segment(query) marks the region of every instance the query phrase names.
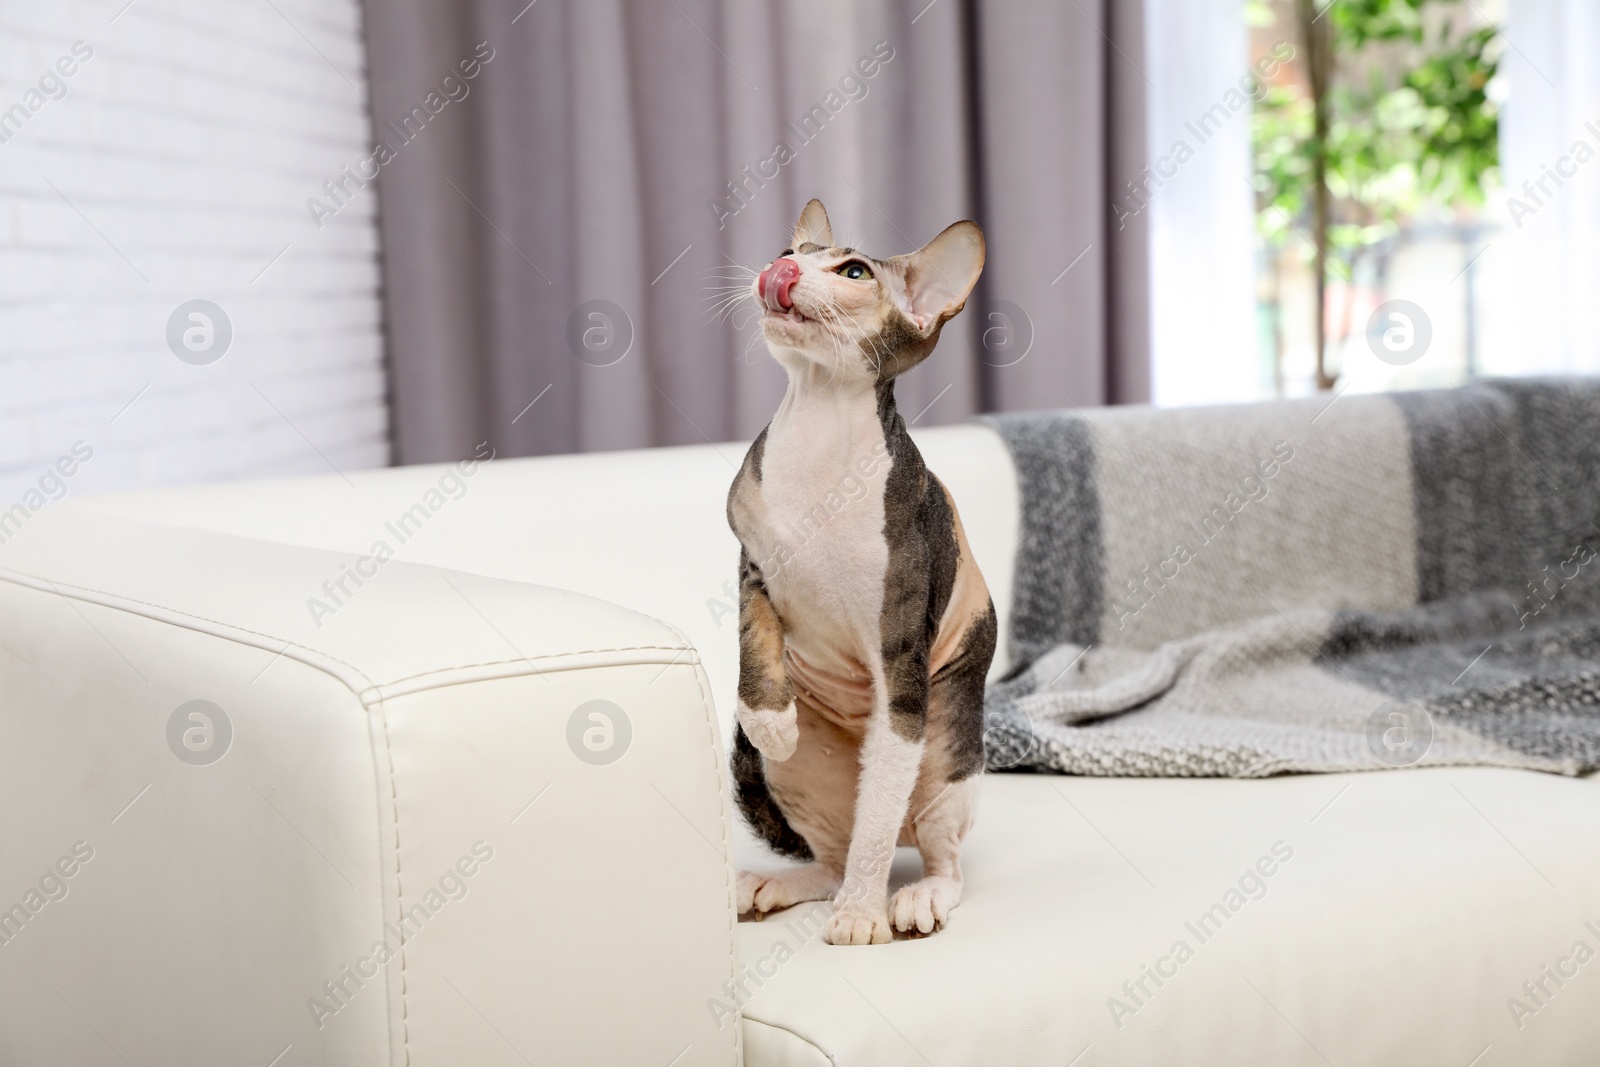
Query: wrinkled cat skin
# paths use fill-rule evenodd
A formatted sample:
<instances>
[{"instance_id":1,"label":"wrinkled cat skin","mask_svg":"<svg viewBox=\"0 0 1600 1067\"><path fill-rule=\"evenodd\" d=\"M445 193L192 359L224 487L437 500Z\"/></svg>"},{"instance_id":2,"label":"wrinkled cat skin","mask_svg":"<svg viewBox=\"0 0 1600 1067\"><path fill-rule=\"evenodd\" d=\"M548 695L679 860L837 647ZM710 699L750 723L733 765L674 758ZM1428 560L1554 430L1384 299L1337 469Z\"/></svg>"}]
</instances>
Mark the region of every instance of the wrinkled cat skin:
<instances>
[{"instance_id":1,"label":"wrinkled cat skin","mask_svg":"<svg viewBox=\"0 0 1600 1067\"><path fill-rule=\"evenodd\" d=\"M896 932L923 936L942 928L961 896L960 844L972 824L983 763L983 686L996 643L995 613L948 491L925 466L894 403L894 379L931 353L943 323L961 310L984 265L983 234L973 222L955 223L918 252L880 261L835 244L826 212L816 199L804 208L787 248L752 284L767 345L790 378L777 414L752 445L729 493L727 518L740 541L740 671L733 771L739 808L774 851L808 862L773 874L740 873L739 912L762 914L805 901L833 898L834 912L823 934L831 944L878 944ZM896 845L915 846L923 859L924 877L888 898L888 877Z\"/></svg>"}]
</instances>

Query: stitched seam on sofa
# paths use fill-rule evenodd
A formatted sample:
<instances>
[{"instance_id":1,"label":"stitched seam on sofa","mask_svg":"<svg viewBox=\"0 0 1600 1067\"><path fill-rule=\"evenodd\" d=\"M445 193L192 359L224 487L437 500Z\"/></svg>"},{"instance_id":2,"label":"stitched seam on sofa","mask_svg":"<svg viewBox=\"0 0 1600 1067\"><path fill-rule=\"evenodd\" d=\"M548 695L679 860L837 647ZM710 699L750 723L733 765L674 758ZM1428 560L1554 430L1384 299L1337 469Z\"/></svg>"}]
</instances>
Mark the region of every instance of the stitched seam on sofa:
<instances>
[{"instance_id":1,"label":"stitched seam on sofa","mask_svg":"<svg viewBox=\"0 0 1600 1067\"><path fill-rule=\"evenodd\" d=\"M359 689L314 660L298 656L289 657L328 674L344 684L366 706L370 706L368 694L380 689L420 678L479 667L507 665L539 659L557 659L604 653L634 651L697 651L687 641L682 649L671 646L622 646L576 650L546 655L447 666L383 682L376 682L358 667L336 656L279 636L195 614L184 610L135 598L14 571L0 571L0 579L25 587L66 597L63 588L94 595L103 599L81 596L71 597L163 623L168 621L132 610L125 605L131 604L197 621L238 634L246 634L284 645L278 655L287 655L290 648L303 650L309 657L318 657L346 667L367 684ZM237 639L228 634L211 632L191 626L195 631L226 639ZM48 589L42 588L35 582L42 582Z\"/></svg>"},{"instance_id":2,"label":"stitched seam on sofa","mask_svg":"<svg viewBox=\"0 0 1600 1067\"><path fill-rule=\"evenodd\" d=\"M701 695L708 734L708 751L713 788L717 796L722 829L725 877L728 893L726 904L729 944L729 977L738 978L736 876L733 861L733 849L730 830L732 816L728 806L729 794L722 776L718 751L720 732L703 667L697 662L692 665L697 687ZM743 1063L742 1031L735 1027L736 1062Z\"/></svg>"},{"instance_id":3,"label":"stitched seam on sofa","mask_svg":"<svg viewBox=\"0 0 1600 1067\"><path fill-rule=\"evenodd\" d=\"M363 692L377 686L361 669L334 656L280 637L233 624L211 619L182 610L92 588L57 582L50 579L14 571L0 572L0 580L42 592L48 591L69 599L77 599L171 625L176 624L156 616L143 614L125 606L131 604L197 621L238 634L247 634L284 645L279 655L286 655L291 647L301 649L309 656L322 658L345 667L366 682L365 689L358 689L323 665L303 657L290 657L332 676L360 699ZM251 644L229 634L211 632L192 625L185 628L242 644ZM63 587L82 593L89 593L105 599L97 599L87 596L69 597L61 591ZM43 582L48 589L42 588L34 582Z\"/></svg>"},{"instance_id":4,"label":"stitched seam on sofa","mask_svg":"<svg viewBox=\"0 0 1600 1067\"><path fill-rule=\"evenodd\" d=\"M584 656L633 651L689 652L691 657L683 662L699 663L697 651L678 629L658 620L654 620L684 641L683 646L617 646L579 650L553 654L448 666L381 683L373 681L362 669L331 654L302 645L288 639L198 615L178 609L104 591L15 572L0 572L0 580L39 592L50 592L68 599L77 599L169 625L180 625L171 620L133 610L126 605L135 604L159 612L205 623L216 630L187 625L182 628L253 647L263 646L239 640L236 634L246 634L285 646L278 653L326 674L345 686L366 710L384 699L383 691L406 682L428 677L440 677L456 672L494 666L511 666L533 660L577 659ZM359 688L310 657L322 658L347 668L366 683ZM446 679L436 686L420 687L409 692L469 683L477 679ZM62 587L82 593L91 593L102 599L86 596L69 597ZM287 653L292 648L304 650L307 656L292 656ZM580 664L571 669L588 669L590 665ZM47 589L35 583L43 582Z\"/></svg>"},{"instance_id":5,"label":"stitched seam on sofa","mask_svg":"<svg viewBox=\"0 0 1600 1067\"><path fill-rule=\"evenodd\" d=\"M0 579L22 587L102 606L168 625L173 625L209 636L267 650L268 646L240 640L237 635L246 634L285 646L276 653L326 674L345 687L366 710L386 696L403 695L472 682L480 679L442 678L449 673L491 666L511 666L525 662L527 658L445 667L385 683L377 683L359 668L331 654L307 647L282 637L211 619L178 609L94 589L13 572L0 572ZM686 647L662 646L620 646L534 657L542 659L572 658L616 652L653 650L692 653L688 662L699 662L695 649L686 643ZM400 683L430 676L442 677L438 685L417 687L404 694L384 693ZM339 664L361 678L365 684L358 687L317 661L318 657ZM213 629L181 623L159 615L133 611L127 604L136 604L160 613L205 623ZM70 596L61 587L97 596ZM290 648L304 650L305 656L289 655ZM589 669L589 664L575 664L571 669ZM682 634L666 624L661 624L683 638Z\"/></svg>"},{"instance_id":6,"label":"stitched seam on sofa","mask_svg":"<svg viewBox=\"0 0 1600 1067\"><path fill-rule=\"evenodd\" d=\"M593 653L581 654L533 669L524 669L524 660L509 660L499 664L480 665L470 668L452 668L418 682L405 684L391 683L376 687L370 693L371 700L392 699L454 686L519 677L544 677L565 672L643 666L667 667L683 663L698 663L698 657L684 657L682 649L673 660L655 656L608 657L608 650L597 650ZM368 696L363 694L363 701L368 703Z\"/></svg>"},{"instance_id":7,"label":"stitched seam on sofa","mask_svg":"<svg viewBox=\"0 0 1600 1067\"><path fill-rule=\"evenodd\" d=\"M388 763L395 858L396 910L399 917L404 915L398 786L390 737L386 703L380 698L371 710L380 716L382 728L385 756ZM399 946L402 1047L405 1056L404 1063L409 1067L411 1061L409 1043L408 979L406 972L406 939L402 938ZM386 1006L392 1012L392 1004L386 997ZM388 1031L392 1038L392 1025Z\"/></svg>"},{"instance_id":8,"label":"stitched seam on sofa","mask_svg":"<svg viewBox=\"0 0 1600 1067\"><path fill-rule=\"evenodd\" d=\"M789 1034L798 1041L811 1048L830 1063L837 1067L837 1060L813 1041L785 1025L755 1018L741 1013L741 1022L762 1026Z\"/></svg>"},{"instance_id":9,"label":"stitched seam on sofa","mask_svg":"<svg viewBox=\"0 0 1600 1067\"><path fill-rule=\"evenodd\" d=\"M574 658L588 655L636 651L688 652L692 654L690 659L682 662L695 662L698 658L693 646L687 644L683 647L654 645L622 646L576 650L544 655L524 656L437 668L375 684L380 688L388 688L422 678L482 667L502 666L535 661Z\"/></svg>"}]
</instances>

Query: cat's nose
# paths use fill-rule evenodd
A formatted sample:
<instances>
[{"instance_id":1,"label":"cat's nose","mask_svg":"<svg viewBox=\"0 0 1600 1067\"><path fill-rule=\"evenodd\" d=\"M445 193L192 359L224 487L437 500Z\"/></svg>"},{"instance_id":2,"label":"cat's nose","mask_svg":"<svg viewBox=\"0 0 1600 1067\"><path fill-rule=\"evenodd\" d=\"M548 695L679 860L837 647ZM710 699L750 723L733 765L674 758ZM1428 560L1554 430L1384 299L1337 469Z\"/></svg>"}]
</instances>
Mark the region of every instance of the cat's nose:
<instances>
[{"instance_id":1,"label":"cat's nose","mask_svg":"<svg viewBox=\"0 0 1600 1067\"><path fill-rule=\"evenodd\" d=\"M775 311L785 311L794 307L789 292L801 275L800 265L792 258L784 257L776 260L759 275L758 284L763 300L768 308Z\"/></svg>"}]
</instances>

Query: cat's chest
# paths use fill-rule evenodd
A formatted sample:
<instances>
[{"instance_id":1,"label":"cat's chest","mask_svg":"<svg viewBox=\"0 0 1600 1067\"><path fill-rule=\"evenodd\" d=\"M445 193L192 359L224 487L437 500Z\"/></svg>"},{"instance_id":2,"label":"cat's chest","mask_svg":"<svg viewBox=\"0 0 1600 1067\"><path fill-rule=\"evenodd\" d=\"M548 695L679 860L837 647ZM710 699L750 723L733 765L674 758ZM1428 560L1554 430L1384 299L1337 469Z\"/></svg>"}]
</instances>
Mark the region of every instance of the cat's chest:
<instances>
[{"instance_id":1,"label":"cat's chest","mask_svg":"<svg viewBox=\"0 0 1600 1067\"><path fill-rule=\"evenodd\" d=\"M847 431L835 425L797 419L769 428L759 488L760 505L753 513L745 539L775 606L792 632L819 636L837 631L863 634L876 628L881 609L889 549L885 533L885 486L892 461L876 422Z\"/></svg>"}]
</instances>

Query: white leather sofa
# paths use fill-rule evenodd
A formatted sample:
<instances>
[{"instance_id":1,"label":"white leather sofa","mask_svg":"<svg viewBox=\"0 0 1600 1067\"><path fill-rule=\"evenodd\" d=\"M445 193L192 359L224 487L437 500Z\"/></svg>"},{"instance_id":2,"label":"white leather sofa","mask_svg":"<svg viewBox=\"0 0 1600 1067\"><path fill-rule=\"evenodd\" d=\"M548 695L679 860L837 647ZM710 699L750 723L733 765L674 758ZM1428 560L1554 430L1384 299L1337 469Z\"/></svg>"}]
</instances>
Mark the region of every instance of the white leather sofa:
<instances>
[{"instance_id":1,"label":"white leather sofa","mask_svg":"<svg viewBox=\"0 0 1600 1067\"><path fill-rule=\"evenodd\" d=\"M731 812L724 759L736 669L735 544L724 523L724 496L742 445L366 472L73 500L31 514L0 548L0 955L0 1065L566 1065L778 1067L1213 1065L1592 1065L1600 1051L1600 782L1497 770L1402 771L1265 780L1113 780L990 774L965 855L966 896L944 933L881 947L841 949L820 942L822 903L739 924L731 902L734 865L771 865ZM967 426L918 434L930 464L950 485L1006 626L1018 503L1008 456L990 430ZM916 855L904 849L895 879L915 877Z\"/></svg>"}]
</instances>

